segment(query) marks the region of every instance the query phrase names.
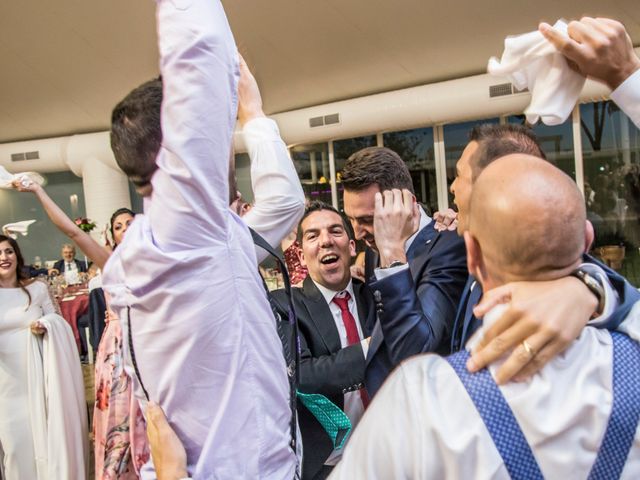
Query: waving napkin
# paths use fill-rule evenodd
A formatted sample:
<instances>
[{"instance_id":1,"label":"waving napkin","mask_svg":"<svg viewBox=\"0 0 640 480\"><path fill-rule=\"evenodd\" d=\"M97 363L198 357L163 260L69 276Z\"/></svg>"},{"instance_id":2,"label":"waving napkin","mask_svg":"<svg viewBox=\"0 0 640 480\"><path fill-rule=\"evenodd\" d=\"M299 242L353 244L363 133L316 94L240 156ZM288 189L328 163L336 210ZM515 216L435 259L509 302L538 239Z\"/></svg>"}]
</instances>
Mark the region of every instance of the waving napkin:
<instances>
[{"instance_id":1,"label":"waving napkin","mask_svg":"<svg viewBox=\"0 0 640 480\"><path fill-rule=\"evenodd\" d=\"M532 95L531 102L525 111L527 121L533 125L540 118L546 125L557 125L563 123L570 115L578 99L586 78L570 68L564 56L537 31L505 38L505 49L501 59L493 57L488 62L488 72L493 75L507 76L517 89L522 90L528 88ZM567 24L559 19L553 27L567 37Z\"/></svg>"},{"instance_id":2,"label":"waving napkin","mask_svg":"<svg viewBox=\"0 0 640 480\"><path fill-rule=\"evenodd\" d=\"M8 189L12 189L12 181L18 180L24 182L29 182L29 181L43 185L45 181L43 177L39 174L35 172L25 172L14 174L9 173L4 167L0 166L0 188Z\"/></svg>"},{"instance_id":3,"label":"waving napkin","mask_svg":"<svg viewBox=\"0 0 640 480\"><path fill-rule=\"evenodd\" d=\"M7 224L2 227L2 231L4 235L9 236L14 239L16 239L18 233L25 237L28 233L28 227L32 224L36 222L36 220L26 220L28 221L23 221L12 223Z\"/></svg>"}]
</instances>

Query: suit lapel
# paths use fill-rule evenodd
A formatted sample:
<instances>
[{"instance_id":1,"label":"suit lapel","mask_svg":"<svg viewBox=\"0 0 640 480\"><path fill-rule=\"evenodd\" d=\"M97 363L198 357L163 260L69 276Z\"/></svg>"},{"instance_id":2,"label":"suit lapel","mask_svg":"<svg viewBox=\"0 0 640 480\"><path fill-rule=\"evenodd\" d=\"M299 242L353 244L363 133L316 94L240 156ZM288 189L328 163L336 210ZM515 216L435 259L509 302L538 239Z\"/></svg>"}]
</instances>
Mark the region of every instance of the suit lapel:
<instances>
[{"instance_id":1,"label":"suit lapel","mask_svg":"<svg viewBox=\"0 0 640 480\"><path fill-rule=\"evenodd\" d=\"M407 253L407 260L410 264L417 257L431 250L436 242L439 232L435 230L433 221L432 221L420 231L413 241Z\"/></svg>"},{"instance_id":2,"label":"suit lapel","mask_svg":"<svg viewBox=\"0 0 640 480\"><path fill-rule=\"evenodd\" d=\"M335 323L333 315L323 295L315 285L308 275L303 284L303 301L308 311L310 319L315 326L320 336L328 351L335 352L341 348L341 344L338 332Z\"/></svg>"},{"instance_id":3,"label":"suit lapel","mask_svg":"<svg viewBox=\"0 0 640 480\"><path fill-rule=\"evenodd\" d=\"M360 324L363 332L364 337L369 336L374 326L375 320L375 309L372 295L368 287L363 283L354 278L352 282Z\"/></svg>"}]
</instances>

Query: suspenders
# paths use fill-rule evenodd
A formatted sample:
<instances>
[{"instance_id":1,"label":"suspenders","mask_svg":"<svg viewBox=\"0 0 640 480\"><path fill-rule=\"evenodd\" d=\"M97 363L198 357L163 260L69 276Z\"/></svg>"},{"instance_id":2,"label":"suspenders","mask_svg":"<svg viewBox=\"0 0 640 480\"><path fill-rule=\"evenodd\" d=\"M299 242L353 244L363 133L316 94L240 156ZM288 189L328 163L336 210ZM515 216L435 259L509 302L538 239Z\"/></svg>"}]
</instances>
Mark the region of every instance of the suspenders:
<instances>
[{"instance_id":1,"label":"suspenders","mask_svg":"<svg viewBox=\"0 0 640 480\"><path fill-rule=\"evenodd\" d=\"M298 338L298 330L296 317L291 294L291 286L288 273L285 262L281 257L271 246L267 241L251 228L249 228L251 234L255 245L263 249L276 259L280 267L283 276L284 284L284 289L287 297L288 307L288 318L283 322L281 316L278 311L277 304L271 295L263 278L263 282L268 299L276 319L276 327L280 338L282 342L290 388L290 397L291 419L290 425L291 433L291 446L294 452L296 452L297 437L297 423L296 394L297 386L299 383L299 371L298 367L299 363L300 349ZM290 329L289 331L282 326L285 321Z\"/></svg>"},{"instance_id":2,"label":"suspenders","mask_svg":"<svg viewBox=\"0 0 640 480\"><path fill-rule=\"evenodd\" d=\"M596 459L589 476L589 480L604 479L616 479L620 477L633 442L640 418L640 345L626 335L615 332L610 332L613 342L613 405L606 431ZM481 416L511 477L515 479L542 479L543 476L530 448L510 408L492 377L487 369L471 375L465 367L469 354L464 350L446 358L458 376Z\"/></svg>"}]
</instances>

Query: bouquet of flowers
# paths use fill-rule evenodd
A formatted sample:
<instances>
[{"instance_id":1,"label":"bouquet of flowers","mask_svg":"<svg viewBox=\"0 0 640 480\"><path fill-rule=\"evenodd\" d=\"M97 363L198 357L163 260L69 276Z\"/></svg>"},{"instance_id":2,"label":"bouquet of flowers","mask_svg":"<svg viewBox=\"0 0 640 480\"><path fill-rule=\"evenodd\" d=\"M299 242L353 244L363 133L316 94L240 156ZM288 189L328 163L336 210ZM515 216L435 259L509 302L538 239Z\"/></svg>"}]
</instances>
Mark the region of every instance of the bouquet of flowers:
<instances>
[{"instance_id":1,"label":"bouquet of flowers","mask_svg":"<svg viewBox=\"0 0 640 480\"><path fill-rule=\"evenodd\" d=\"M83 218L79 217L75 219L75 224L82 230L87 233L91 232L92 230L96 228L96 223L86 218Z\"/></svg>"}]
</instances>

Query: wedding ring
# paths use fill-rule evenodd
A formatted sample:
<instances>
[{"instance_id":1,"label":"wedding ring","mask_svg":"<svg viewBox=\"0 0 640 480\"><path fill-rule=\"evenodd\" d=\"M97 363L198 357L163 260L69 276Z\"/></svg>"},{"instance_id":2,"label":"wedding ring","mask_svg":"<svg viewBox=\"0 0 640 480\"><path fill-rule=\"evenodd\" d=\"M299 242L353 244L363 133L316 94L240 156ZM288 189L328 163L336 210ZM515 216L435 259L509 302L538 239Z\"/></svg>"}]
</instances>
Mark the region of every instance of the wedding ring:
<instances>
[{"instance_id":1,"label":"wedding ring","mask_svg":"<svg viewBox=\"0 0 640 480\"><path fill-rule=\"evenodd\" d=\"M532 358L536 355L535 351L534 350L529 343L526 340L522 342L522 345L527 354Z\"/></svg>"}]
</instances>

